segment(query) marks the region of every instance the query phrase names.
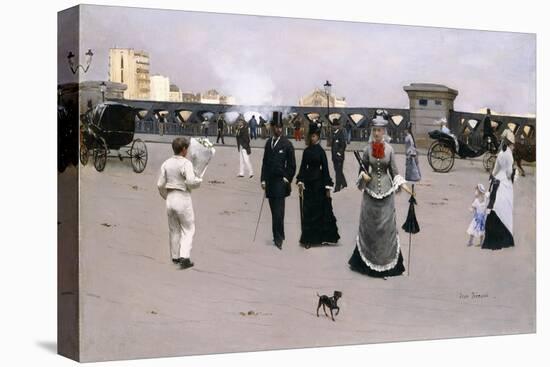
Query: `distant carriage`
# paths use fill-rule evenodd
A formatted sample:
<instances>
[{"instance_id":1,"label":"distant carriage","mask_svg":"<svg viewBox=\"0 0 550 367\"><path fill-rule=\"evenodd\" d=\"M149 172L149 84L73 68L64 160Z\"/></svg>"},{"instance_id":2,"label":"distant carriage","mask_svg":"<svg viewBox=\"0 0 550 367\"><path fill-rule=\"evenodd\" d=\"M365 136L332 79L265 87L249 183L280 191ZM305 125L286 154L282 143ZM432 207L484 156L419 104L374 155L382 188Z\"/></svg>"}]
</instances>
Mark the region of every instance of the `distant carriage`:
<instances>
[{"instance_id":1,"label":"distant carriage","mask_svg":"<svg viewBox=\"0 0 550 367\"><path fill-rule=\"evenodd\" d=\"M429 164L435 172L448 172L453 168L456 155L461 159L470 158L474 158L483 155L483 165L486 171L491 171L496 160L498 142L485 141L484 146L478 149L474 149L467 144L439 130L434 130L429 133L430 138L436 140L431 144L427 155Z\"/></svg>"},{"instance_id":2,"label":"distant carriage","mask_svg":"<svg viewBox=\"0 0 550 367\"><path fill-rule=\"evenodd\" d=\"M130 106L121 103L113 102L104 102L96 106L81 116L80 162L86 166L91 152L95 169L100 172L104 170L107 160L111 151L117 151L117 156L121 161L129 157L134 172L139 173L143 172L146 166L148 157L147 148L144 142L140 138L134 139L136 115L138 111Z\"/></svg>"}]
</instances>

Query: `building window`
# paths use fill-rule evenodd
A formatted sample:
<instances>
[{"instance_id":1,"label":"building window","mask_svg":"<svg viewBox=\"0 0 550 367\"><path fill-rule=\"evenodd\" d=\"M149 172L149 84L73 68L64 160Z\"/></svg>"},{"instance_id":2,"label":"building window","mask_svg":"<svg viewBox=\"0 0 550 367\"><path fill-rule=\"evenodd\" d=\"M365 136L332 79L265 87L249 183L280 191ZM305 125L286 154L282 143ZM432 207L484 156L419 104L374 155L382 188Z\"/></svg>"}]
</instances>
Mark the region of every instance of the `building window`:
<instances>
[{"instance_id":1,"label":"building window","mask_svg":"<svg viewBox=\"0 0 550 367\"><path fill-rule=\"evenodd\" d=\"M435 100L435 105L441 105L442 104L441 100Z\"/></svg>"},{"instance_id":2,"label":"building window","mask_svg":"<svg viewBox=\"0 0 550 367\"><path fill-rule=\"evenodd\" d=\"M121 55L121 69L124 69L124 65L123 58Z\"/></svg>"},{"instance_id":3,"label":"building window","mask_svg":"<svg viewBox=\"0 0 550 367\"><path fill-rule=\"evenodd\" d=\"M420 99L419 101L419 105L423 106L427 106L428 102L428 100L426 99Z\"/></svg>"}]
</instances>

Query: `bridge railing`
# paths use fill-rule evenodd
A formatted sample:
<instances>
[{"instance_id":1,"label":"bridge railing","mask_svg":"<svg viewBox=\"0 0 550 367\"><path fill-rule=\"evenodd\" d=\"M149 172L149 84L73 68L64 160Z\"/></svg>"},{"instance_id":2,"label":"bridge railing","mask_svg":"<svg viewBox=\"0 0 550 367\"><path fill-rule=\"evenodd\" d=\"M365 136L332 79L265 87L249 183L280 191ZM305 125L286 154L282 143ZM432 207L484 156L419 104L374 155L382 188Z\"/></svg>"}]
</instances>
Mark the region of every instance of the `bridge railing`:
<instances>
[{"instance_id":1,"label":"bridge railing","mask_svg":"<svg viewBox=\"0 0 550 367\"><path fill-rule=\"evenodd\" d=\"M486 116L486 114L465 112L452 111L450 118L450 128L457 137L471 146L478 149L484 145L483 138L483 122ZM508 129L512 131L516 137L516 141L526 141L530 144L535 144L536 138L536 118L500 115L491 115L491 120L494 127L494 134L499 139L504 130Z\"/></svg>"},{"instance_id":2,"label":"bridge railing","mask_svg":"<svg viewBox=\"0 0 550 367\"><path fill-rule=\"evenodd\" d=\"M159 123L155 121L141 121L136 121L135 133L152 134L158 134L180 136L217 136L217 126L214 122L208 126L208 130L206 130L204 125L200 124ZM351 127L351 141L367 141L370 133L370 129L365 127ZM388 128L388 134L391 138L391 142L395 144L404 144L405 130L401 129L394 129ZM271 133L267 127L257 127L257 135L260 139L269 137ZM236 125L227 125L224 130L224 136L235 136L236 132ZM283 132L288 138L294 138L294 127L290 126L285 126ZM324 126L321 130L321 139L327 139L328 135L328 130ZM307 133L307 129L302 129L302 137ZM345 136L347 136L348 130L344 129Z\"/></svg>"},{"instance_id":3,"label":"bridge railing","mask_svg":"<svg viewBox=\"0 0 550 367\"><path fill-rule=\"evenodd\" d=\"M206 134L203 124L206 117L210 122L207 135L215 135L217 128L216 122L220 117L229 123L224 135L234 135L235 129L233 122L237 115L249 119L253 114L261 120L271 119L272 111L284 111L285 134L291 138L294 134L294 121L299 121L302 127L303 135L307 133L308 127L311 122L317 120L323 123L322 138L326 139L329 134L326 127L336 119L341 126L351 126L351 141L363 141L368 138L370 130L368 125L370 120L380 108L386 110L392 118L388 126L388 132L394 143L402 143L405 132L405 122L410 120L410 109L398 108L350 107L331 107L329 116L326 107L318 106L309 107L305 106L258 106L207 104L176 102L143 101L137 100L112 99L109 101L127 104L139 111L138 116L139 120L136 124L136 131L142 133L159 134L159 128L164 128L162 133L173 135L186 135L195 136ZM164 126L159 126L158 122L161 115L168 121ZM269 132L261 129L257 130L259 136L268 136Z\"/></svg>"}]
</instances>

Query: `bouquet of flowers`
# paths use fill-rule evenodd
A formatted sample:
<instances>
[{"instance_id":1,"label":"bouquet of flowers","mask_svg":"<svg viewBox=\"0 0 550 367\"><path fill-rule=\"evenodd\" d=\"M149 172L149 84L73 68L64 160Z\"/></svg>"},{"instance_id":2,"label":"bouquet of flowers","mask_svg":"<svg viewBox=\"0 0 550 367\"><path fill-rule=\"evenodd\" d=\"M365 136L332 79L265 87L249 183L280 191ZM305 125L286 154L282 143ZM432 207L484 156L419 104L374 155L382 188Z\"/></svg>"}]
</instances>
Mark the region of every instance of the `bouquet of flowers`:
<instances>
[{"instance_id":1,"label":"bouquet of flowers","mask_svg":"<svg viewBox=\"0 0 550 367\"><path fill-rule=\"evenodd\" d=\"M188 156L193 164L195 175L199 177L203 177L209 163L215 153L215 149L213 144L206 138L201 137L199 138L191 138L188 152Z\"/></svg>"}]
</instances>

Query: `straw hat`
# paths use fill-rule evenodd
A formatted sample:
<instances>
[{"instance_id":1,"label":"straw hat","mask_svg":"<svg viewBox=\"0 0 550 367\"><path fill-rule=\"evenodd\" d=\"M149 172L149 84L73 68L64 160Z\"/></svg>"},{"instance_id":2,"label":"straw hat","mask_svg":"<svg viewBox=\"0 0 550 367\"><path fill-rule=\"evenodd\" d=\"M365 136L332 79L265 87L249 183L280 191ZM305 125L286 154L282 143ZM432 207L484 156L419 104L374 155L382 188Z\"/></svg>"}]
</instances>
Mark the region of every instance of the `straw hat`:
<instances>
[{"instance_id":1,"label":"straw hat","mask_svg":"<svg viewBox=\"0 0 550 367\"><path fill-rule=\"evenodd\" d=\"M382 115L378 115L373 119L372 120L372 127L386 127L388 123L388 119L387 121Z\"/></svg>"},{"instance_id":2,"label":"straw hat","mask_svg":"<svg viewBox=\"0 0 550 367\"><path fill-rule=\"evenodd\" d=\"M483 194L487 191L486 190L483 184L479 183L477 186L477 190L481 193Z\"/></svg>"}]
</instances>

